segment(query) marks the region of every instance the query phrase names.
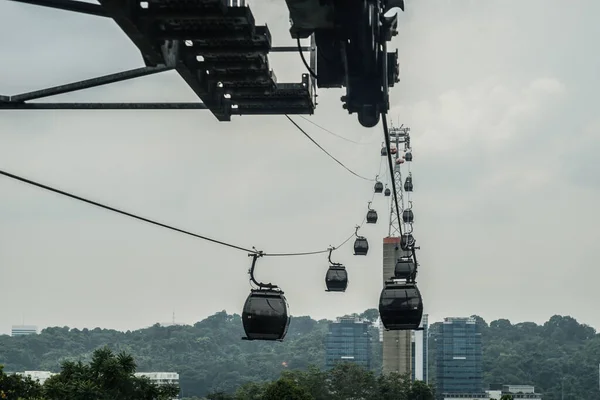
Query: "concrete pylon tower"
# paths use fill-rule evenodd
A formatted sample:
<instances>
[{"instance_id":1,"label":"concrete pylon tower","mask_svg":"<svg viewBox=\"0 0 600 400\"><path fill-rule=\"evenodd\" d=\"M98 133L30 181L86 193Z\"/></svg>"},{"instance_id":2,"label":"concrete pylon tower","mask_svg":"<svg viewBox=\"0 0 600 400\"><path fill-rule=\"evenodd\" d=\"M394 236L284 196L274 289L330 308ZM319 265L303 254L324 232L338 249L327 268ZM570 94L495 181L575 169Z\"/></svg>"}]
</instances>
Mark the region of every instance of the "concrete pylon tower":
<instances>
[{"instance_id":1,"label":"concrete pylon tower","mask_svg":"<svg viewBox=\"0 0 600 400\"><path fill-rule=\"evenodd\" d=\"M392 372L403 374L412 374L412 331L383 331L383 373L386 374ZM387 280L394 276L394 270L396 262L399 258L410 255L407 251L404 251L400 248L401 216L397 215L393 200L392 199L391 204L389 230L388 237L383 239L383 275L382 285ZM389 131L390 135L391 145L396 147L393 180L394 178L401 214L404 207L403 183L399 160L402 156L402 152L399 146L405 143L409 145L409 134L410 128L402 127L398 128L391 127Z\"/></svg>"}]
</instances>

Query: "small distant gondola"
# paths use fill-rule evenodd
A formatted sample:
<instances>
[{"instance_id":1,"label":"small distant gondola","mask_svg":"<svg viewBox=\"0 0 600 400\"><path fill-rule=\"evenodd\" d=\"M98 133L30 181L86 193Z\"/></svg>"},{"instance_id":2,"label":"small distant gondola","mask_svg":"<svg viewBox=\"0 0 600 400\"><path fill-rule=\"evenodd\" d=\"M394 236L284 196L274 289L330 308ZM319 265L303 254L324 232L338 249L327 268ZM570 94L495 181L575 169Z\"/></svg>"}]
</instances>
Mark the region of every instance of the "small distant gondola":
<instances>
[{"instance_id":1,"label":"small distant gondola","mask_svg":"<svg viewBox=\"0 0 600 400\"><path fill-rule=\"evenodd\" d=\"M378 215L376 210L370 208L370 206L371 202L369 202L367 215L366 216L366 222L370 224L374 224L376 223L378 219Z\"/></svg>"}]
</instances>

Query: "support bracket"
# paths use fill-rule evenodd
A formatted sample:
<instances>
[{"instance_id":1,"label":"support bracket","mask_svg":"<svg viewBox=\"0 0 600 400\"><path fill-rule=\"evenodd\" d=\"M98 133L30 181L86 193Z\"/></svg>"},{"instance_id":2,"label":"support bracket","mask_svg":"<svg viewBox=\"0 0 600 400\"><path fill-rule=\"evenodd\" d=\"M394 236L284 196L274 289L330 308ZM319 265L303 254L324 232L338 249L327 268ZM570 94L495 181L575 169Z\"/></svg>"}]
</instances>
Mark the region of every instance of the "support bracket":
<instances>
[{"instance_id":1,"label":"support bracket","mask_svg":"<svg viewBox=\"0 0 600 400\"><path fill-rule=\"evenodd\" d=\"M6 96L0 95L0 110L97 110L158 109L207 109L206 105L202 103L191 102L185 103L154 103L150 102L140 103L85 103L81 102L69 103L27 103L28 101L82 90L150 75L172 70L173 67L163 65L155 67L143 67L62 85L12 96Z\"/></svg>"}]
</instances>

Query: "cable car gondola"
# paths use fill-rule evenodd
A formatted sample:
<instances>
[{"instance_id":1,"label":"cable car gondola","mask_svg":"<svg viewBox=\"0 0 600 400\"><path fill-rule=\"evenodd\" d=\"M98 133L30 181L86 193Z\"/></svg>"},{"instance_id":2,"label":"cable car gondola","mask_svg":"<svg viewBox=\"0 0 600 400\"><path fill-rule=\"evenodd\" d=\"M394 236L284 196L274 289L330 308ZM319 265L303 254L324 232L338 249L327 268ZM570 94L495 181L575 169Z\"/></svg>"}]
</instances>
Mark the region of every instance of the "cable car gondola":
<instances>
[{"instance_id":1,"label":"cable car gondola","mask_svg":"<svg viewBox=\"0 0 600 400\"><path fill-rule=\"evenodd\" d=\"M405 153L404 157L405 161L410 162L414 161L413 160L413 157L412 152L409 151Z\"/></svg>"},{"instance_id":2,"label":"cable car gondola","mask_svg":"<svg viewBox=\"0 0 600 400\"><path fill-rule=\"evenodd\" d=\"M330 248L329 257L328 257L330 264L329 268L326 274L325 281L328 292L345 292L348 284L348 274L345 266L339 263L333 263L331 260L331 254L334 248Z\"/></svg>"},{"instance_id":3,"label":"cable car gondola","mask_svg":"<svg viewBox=\"0 0 600 400\"><path fill-rule=\"evenodd\" d=\"M387 197L391 196L391 190L389 188L385 188L384 196L385 195Z\"/></svg>"},{"instance_id":4,"label":"cable car gondola","mask_svg":"<svg viewBox=\"0 0 600 400\"><path fill-rule=\"evenodd\" d=\"M383 326L387 330L415 330L419 328L423 313L423 302L421 294L415 283L410 283L396 282L392 280L386 282L380 296L379 307L379 312Z\"/></svg>"},{"instance_id":5,"label":"cable car gondola","mask_svg":"<svg viewBox=\"0 0 600 400\"><path fill-rule=\"evenodd\" d=\"M243 326L246 336L241 339L248 340L283 341L289 326L290 320L287 301L282 290L270 283L266 284L256 281L254 277L254 272L257 258L262 256L262 253L254 253L249 255L253 257L252 265L249 272L251 281L259 287L258 289L252 289L244 304L242 315Z\"/></svg>"},{"instance_id":6,"label":"cable car gondola","mask_svg":"<svg viewBox=\"0 0 600 400\"><path fill-rule=\"evenodd\" d=\"M398 259L395 266L394 273L394 279L399 279L410 280L415 278L416 272L416 266L414 262L411 258L407 257L403 257Z\"/></svg>"},{"instance_id":7,"label":"cable car gondola","mask_svg":"<svg viewBox=\"0 0 600 400\"><path fill-rule=\"evenodd\" d=\"M414 214L412 210L410 209L406 209L403 211L402 218L404 223L413 223L414 221Z\"/></svg>"},{"instance_id":8,"label":"cable car gondola","mask_svg":"<svg viewBox=\"0 0 600 400\"><path fill-rule=\"evenodd\" d=\"M401 249L404 251L408 251L412 249L413 248L415 244L415 240L412 234L408 233L406 233L401 236L400 245Z\"/></svg>"},{"instance_id":9,"label":"cable car gondola","mask_svg":"<svg viewBox=\"0 0 600 400\"><path fill-rule=\"evenodd\" d=\"M412 177L410 174L406 179L404 185L404 190L407 192L412 192L413 190L413 182Z\"/></svg>"},{"instance_id":10,"label":"cable car gondola","mask_svg":"<svg viewBox=\"0 0 600 400\"><path fill-rule=\"evenodd\" d=\"M382 143L381 154L381 156L386 156L388 155L386 146Z\"/></svg>"},{"instance_id":11,"label":"cable car gondola","mask_svg":"<svg viewBox=\"0 0 600 400\"><path fill-rule=\"evenodd\" d=\"M382 193L384 188L383 184L379 181L377 181L374 186L374 192L377 193Z\"/></svg>"},{"instance_id":12,"label":"cable car gondola","mask_svg":"<svg viewBox=\"0 0 600 400\"><path fill-rule=\"evenodd\" d=\"M366 217L366 222L370 224L374 224L376 223L378 219L378 215L376 210L370 208L371 201L370 203L369 201L368 206L369 208Z\"/></svg>"},{"instance_id":13,"label":"cable car gondola","mask_svg":"<svg viewBox=\"0 0 600 400\"><path fill-rule=\"evenodd\" d=\"M327 271L325 280L326 282L327 291L332 292L345 292L348 284L348 274L345 266L341 265L331 265Z\"/></svg>"},{"instance_id":14,"label":"cable car gondola","mask_svg":"<svg viewBox=\"0 0 600 400\"><path fill-rule=\"evenodd\" d=\"M356 238L354 244L354 255L365 256L367 255L369 248L368 242L366 238L357 234L358 230L361 227L357 226L355 234Z\"/></svg>"}]
</instances>

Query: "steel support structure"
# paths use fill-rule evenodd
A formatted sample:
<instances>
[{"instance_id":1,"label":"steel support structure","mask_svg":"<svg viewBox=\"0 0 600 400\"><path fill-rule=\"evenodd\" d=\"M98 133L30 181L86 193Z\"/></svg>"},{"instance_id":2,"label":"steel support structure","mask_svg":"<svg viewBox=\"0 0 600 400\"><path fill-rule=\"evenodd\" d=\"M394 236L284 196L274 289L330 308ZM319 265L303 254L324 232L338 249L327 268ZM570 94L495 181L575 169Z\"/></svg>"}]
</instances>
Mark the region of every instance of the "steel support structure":
<instances>
[{"instance_id":1,"label":"steel support structure","mask_svg":"<svg viewBox=\"0 0 600 400\"><path fill-rule=\"evenodd\" d=\"M400 157L400 150L399 145L402 143L410 143L410 135L409 137L410 128L401 125L399 128L391 127L389 131L390 140L395 142L396 149L393 178L395 182L396 192L399 203L400 213L404 212L405 206L403 184L401 169L398 161ZM394 203L392 201L392 205L390 208L390 219L388 235L390 237L401 237L401 231L400 227L402 223L402 215L397 215Z\"/></svg>"},{"instance_id":2,"label":"steel support structure","mask_svg":"<svg viewBox=\"0 0 600 400\"><path fill-rule=\"evenodd\" d=\"M158 55L155 50L148 48L148 53L144 54L144 58L148 66L43 89L15 95L0 95L0 110L105 110L180 109L209 109L206 104L199 102L184 102L166 103L138 102L122 103L60 102L30 103L29 101L101 86L171 70L176 70L182 74L176 62L166 64L157 57L148 57L148 54ZM117 18L113 18L102 5L73 0L8 0L15 2L106 18L112 18L123 29L139 48L143 51L146 46L141 37L136 41L136 35L126 29L127 21L121 21ZM303 51L310 52L310 66L316 71L316 48L313 37L311 41L311 46L287 46L271 47L268 52L294 52ZM316 106L316 87L314 78L310 77L309 84L312 90L314 103ZM229 5L240 7L246 6L244 0L227 0ZM188 76L182 76L187 83L193 85ZM246 114L261 114L251 110Z\"/></svg>"}]
</instances>

